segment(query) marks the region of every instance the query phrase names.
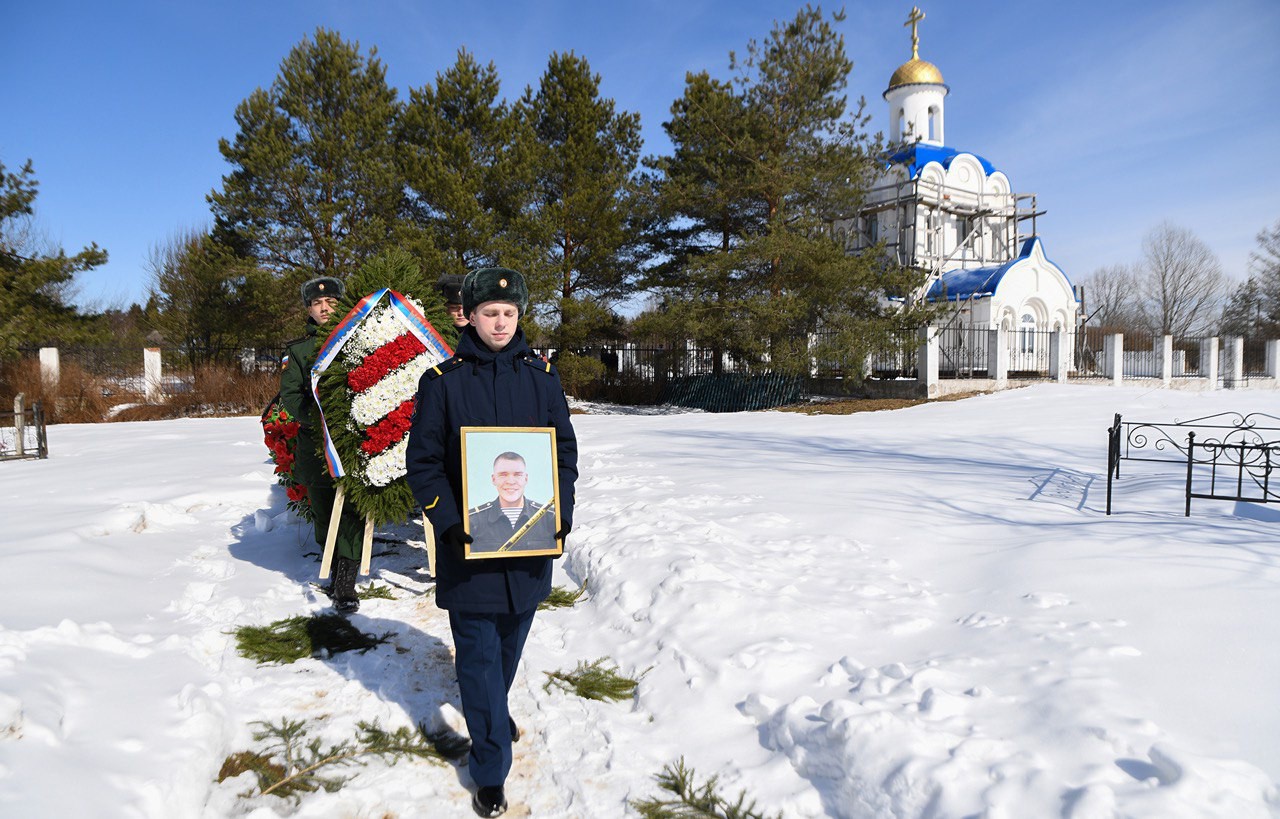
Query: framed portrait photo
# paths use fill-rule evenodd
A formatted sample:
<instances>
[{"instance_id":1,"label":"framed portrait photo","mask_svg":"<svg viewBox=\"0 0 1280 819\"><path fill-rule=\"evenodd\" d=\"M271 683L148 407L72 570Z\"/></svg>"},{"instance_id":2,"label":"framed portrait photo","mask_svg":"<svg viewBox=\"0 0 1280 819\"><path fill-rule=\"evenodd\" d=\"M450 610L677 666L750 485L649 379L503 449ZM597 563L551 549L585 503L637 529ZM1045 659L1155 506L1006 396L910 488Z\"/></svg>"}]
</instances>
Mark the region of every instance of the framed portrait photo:
<instances>
[{"instance_id":1,"label":"framed portrait photo","mask_svg":"<svg viewBox=\"0 0 1280 819\"><path fill-rule=\"evenodd\" d=\"M558 555L563 552L563 543L555 537L560 528L560 504L555 429L550 427L464 427L460 429L463 483L464 529L474 540L466 546L465 559Z\"/></svg>"}]
</instances>

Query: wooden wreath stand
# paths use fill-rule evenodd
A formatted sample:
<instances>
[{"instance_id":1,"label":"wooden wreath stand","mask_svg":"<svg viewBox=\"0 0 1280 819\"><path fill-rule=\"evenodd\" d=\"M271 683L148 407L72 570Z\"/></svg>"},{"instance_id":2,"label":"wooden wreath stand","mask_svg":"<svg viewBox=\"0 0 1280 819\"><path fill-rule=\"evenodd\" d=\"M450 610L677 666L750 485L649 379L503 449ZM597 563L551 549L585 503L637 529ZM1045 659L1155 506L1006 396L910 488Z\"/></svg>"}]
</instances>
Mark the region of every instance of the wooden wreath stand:
<instances>
[{"instance_id":1,"label":"wooden wreath stand","mask_svg":"<svg viewBox=\"0 0 1280 819\"><path fill-rule=\"evenodd\" d=\"M336 488L335 497L319 574L320 580L329 578L341 516L345 502L345 495L343 487L340 483ZM371 517L366 517L363 538L359 574L367 576L370 572L370 566L374 525Z\"/></svg>"},{"instance_id":2,"label":"wooden wreath stand","mask_svg":"<svg viewBox=\"0 0 1280 819\"><path fill-rule=\"evenodd\" d=\"M339 484L336 488L334 503L322 558L319 576L320 580L329 578L340 520L345 501L344 488ZM371 517L366 516L359 573L365 576L370 575L370 568L374 525ZM436 555L434 530L424 513L422 518L429 573L434 578L436 574Z\"/></svg>"}]
</instances>

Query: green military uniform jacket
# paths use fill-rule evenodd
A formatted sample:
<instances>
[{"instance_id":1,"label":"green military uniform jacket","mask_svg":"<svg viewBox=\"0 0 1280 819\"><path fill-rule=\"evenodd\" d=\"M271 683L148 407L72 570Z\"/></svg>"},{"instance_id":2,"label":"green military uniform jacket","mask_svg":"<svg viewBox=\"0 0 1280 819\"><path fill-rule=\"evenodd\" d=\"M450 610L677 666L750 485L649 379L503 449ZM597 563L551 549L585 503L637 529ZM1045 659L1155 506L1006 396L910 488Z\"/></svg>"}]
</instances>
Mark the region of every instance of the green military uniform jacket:
<instances>
[{"instance_id":1,"label":"green military uniform jacket","mask_svg":"<svg viewBox=\"0 0 1280 819\"><path fill-rule=\"evenodd\" d=\"M319 449L323 435L320 425L320 416L311 387L310 374L320 346L326 336L313 320L308 318L305 335L287 343L280 383L280 400L286 411L301 423L295 451L295 476L307 487L314 514L316 544L324 545L331 518L335 490L334 483ZM359 559L363 532L363 521L348 503L343 510L336 542L336 555L355 560Z\"/></svg>"},{"instance_id":2,"label":"green military uniform jacket","mask_svg":"<svg viewBox=\"0 0 1280 819\"><path fill-rule=\"evenodd\" d=\"M304 335L287 343L280 383L280 400L286 411L301 424L304 432L310 433L319 420L315 399L311 391L310 374L321 342L320 327L309 317Z\"/></svg>"}]
</instances>

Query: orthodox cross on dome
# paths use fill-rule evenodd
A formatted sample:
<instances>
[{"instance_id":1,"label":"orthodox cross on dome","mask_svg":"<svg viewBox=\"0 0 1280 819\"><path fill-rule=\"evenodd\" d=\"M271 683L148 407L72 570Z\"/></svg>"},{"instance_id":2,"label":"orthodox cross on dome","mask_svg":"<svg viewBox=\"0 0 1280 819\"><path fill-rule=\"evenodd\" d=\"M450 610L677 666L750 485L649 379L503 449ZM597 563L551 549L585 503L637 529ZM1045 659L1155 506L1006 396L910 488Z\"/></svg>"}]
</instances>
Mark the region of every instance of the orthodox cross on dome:
<instances>
[{"instance_id":1,"label":"orthodox cross on dome","mask_svg":"<svg viewBox=\"0 0 1280 819\"><path fill-rule=\"evenodd\" d=\"M925 18L925 14L917 7L913 7L904 26L911 26L912 32L912 59L919 59L918 50L919 43L918 28L918 23Z\"/></svg>"}]
</instances>

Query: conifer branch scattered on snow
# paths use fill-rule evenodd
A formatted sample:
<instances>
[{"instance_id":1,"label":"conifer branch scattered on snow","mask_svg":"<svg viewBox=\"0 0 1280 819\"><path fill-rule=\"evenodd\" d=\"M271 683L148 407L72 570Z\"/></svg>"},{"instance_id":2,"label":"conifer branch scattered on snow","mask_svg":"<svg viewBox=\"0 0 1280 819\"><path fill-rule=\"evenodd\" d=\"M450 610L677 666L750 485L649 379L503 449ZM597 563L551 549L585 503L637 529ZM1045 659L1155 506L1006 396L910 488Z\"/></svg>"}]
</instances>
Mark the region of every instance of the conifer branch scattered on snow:
<instances>
[{"instance_id":1,"label":"conifer branch scattered on snow","mask_svg":"<svg viewBox=\"0 0 1280 819\"><path fill-rule=\"evenodd\" d=\"M585 698L601 701L609 700L618 701L632 697L638 684L638 680L625 677L618 674L616 665L605 666L605 662L610 662L608 658L600 658L589 664L580 661L574 671L570 672L557 671L553 672L544 672L549 678L543 690L549 692L553 685L566 691L571 691Z\"/></svg>"},{"instance_id":2,"label":"conifer branch scattered on snow","mask_svg":"<svg viewBox=\"0 0 1280 819\"><path fill-rule=\"evenodd\" d=\"M402 726L389 733L376 723L359 722L357 737L324 748L320 739L308 739L305 722L282 718L279 724L255 722L263 728L253 733L254 741L268 743L264 749L257 751L241 751L226 758L218 777L219 782L247 771L252 771L257 779L258 796L272 795L296 801L304 794L323 789L331 793L342 787L351 776L321 776L321 769L364 765L364 757L376 757L391 765L404 758L426 759L440 764L444 759L423 734ZM248 792L246 798L256 794Z\"/></svg>"},{"instance_id":3,"label":"conifer branch scattered on snow","mask_svg":"<svg viewBox=\"0 0 1280 819\"><path fill-rule=\"evenodd\" d=\"M389 586L370 583L356 589L358 599L362 600L375 599L396 600Z\"/></svg>"},{"instance_id":4,"label":"conifer branch scattered on snow","mask_svg":"<svg viewBox=\"0 0 1280 819\"><path fill-rule=\"evenodd\" d=\"M741 792L732 804L716 792L718 776L713 775L700 787L696 785L694 770L686 767L683 756L673 765L668 764L656 777L659 787L675 795L675 799L652 798L629 803L645 819L771 819L767 815L758 811L754 800L747 802L746 792Z\"/></svg>"},{"instance_id":5,"label":"conifer branch scattered on snow","mask_svg":"<svg viewBox=\"0 0 1280 819\"><path fill-rule=\"evenodd\" d=\"M235 630L238 654L259 663L274 663L287 664L306 657L355 650L363 653L387 641L391 632L378 636L361 632L346 618L340 615L329 613L307 616L299 615L274 622L266 626L239 626Z\"/></svg>"},{"instance_id":6,"label":"conifer branch scattered on snow","mask_svg":"<svg viewBox=\"0 0 1280 819\"><path fill-rule=\"evenodd\" d=\"M562 586L554 586L546 599L538 605L538 610L548 610L558 608L571 607L577 603L585 593L585 583L575 591L570 591Z\"/></svg>"}]
</instances>

